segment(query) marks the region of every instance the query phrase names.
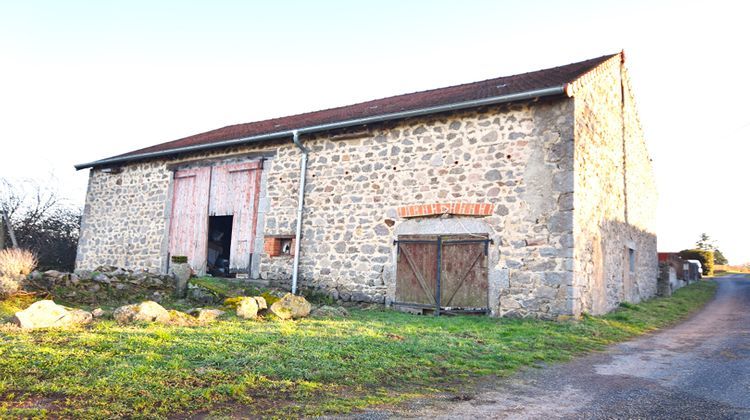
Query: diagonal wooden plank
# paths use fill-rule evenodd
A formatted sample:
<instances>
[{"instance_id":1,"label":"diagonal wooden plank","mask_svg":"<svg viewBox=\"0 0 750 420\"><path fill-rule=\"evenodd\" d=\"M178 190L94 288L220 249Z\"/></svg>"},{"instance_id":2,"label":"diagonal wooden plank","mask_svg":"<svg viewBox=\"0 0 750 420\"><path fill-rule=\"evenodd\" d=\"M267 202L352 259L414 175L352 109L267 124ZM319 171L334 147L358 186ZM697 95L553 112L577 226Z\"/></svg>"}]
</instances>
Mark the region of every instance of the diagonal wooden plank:
<instances>
[{"instance_id":1,"label":"diagonal wooden plank","mask_svg":"<svg viewBox=\"0 0 750 420\"><path fill-rule=\"evenodd\" d=\"M416 267L411 258L405 247L400 245L400 252L402 252L408 264L414 273L419 283L423 290L430 298L433 304L437 304L434 294L429 291L425 281L422 275Z\"/></svg>"},{"instance_id":2,"label":"diagonal wooden plank","mask_svg":"<svg viewBox=\"0 0 750 420\"><path fill-rule=\"evenodd\" d=\"M473 269L476 264L484 254L483 250L479 250L477 257L473 261L469 268L463 275L457 287L453 291L449 298L445 301L444 306L450 306L450 304L453 299L458 291L463 285L466 279Z\"/></svg>"}]
</instances>

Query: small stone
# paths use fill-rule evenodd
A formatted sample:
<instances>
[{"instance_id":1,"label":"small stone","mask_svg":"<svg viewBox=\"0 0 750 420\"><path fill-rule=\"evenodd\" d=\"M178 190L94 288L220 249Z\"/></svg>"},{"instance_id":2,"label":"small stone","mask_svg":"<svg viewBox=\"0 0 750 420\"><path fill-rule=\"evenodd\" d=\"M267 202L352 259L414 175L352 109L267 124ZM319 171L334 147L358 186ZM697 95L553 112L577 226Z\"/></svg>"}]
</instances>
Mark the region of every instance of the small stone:
<instances>
[{"instance_id":1,"label":"small stone","mask_svg":"<svg viewBox=\"0 0 750 420\"><path fill-rule=\"evenodd\" d=\"M104 310L100 308L95 308L91 313L94 318L99 318L104 316L105 315L105 311Z\"/></svg>"},{"instance_id":2,"label":"small stone","mask_svg":"<svg viewBox=\"0 0 750 420\"><path fill-rule=\"evenodd\" d=\"M49 270L44 272L44 276L49 277L58 278L62 277L64 273L61 272L56 270Z\"/></svg>"},{"instance_id":3,"label":"small stone","mask_svg":"<svg viewBox=\"0 0 750 420\"><path fill-rule=\"evenodd\" d=\"M485 179L488 181L498 181L502 179L501 171L494 169L485 173Z\"/></svg>"},{"instance_id":4,"label":"small stone","mask_svg":"<svg viewBox=\"0 0 750 420\"><path fill-rule=\"evenodd\" d=\"M390 230L385 226L381 224L377 224L374 229L375 233L379 236L385 236L390 234Z\"/></svg>"},{"instance_id":5,"label":"small stone","mask_svg":"<svg viewBox=\"0 0 750 420\"><path fill-rule=\"evenodd\" d=\"M482 136L481 141L484 142L493 142L497 140L498 138L498 134L496 131L492 131Z\"/></svg>"},{"instance_id":6,"label":"small stone","mask_svg":"<svg viewBox=\"0 0 750 420\"><path fill-rule=\"evenodd\" d=\"M571 232L573 228L573 216L571 211L563 211L555 213L549 220L548 225L549 233L564 233Z\"/></svg>"},{"instance_id":7,"label":"small stone","mask_svg":"<svg viewBox=\"0 0 750 420\"><path fill-rule=\"evenodd\" d=\"M258 306L258 309L261 310L267 309L268 307L267 303L264 297L260 296L256 296L252 298L255 299Z\"/></svg>"},{"instance_id":8,"label":"small stone","mask_svg":"<svg viewBox=\"0 0 750 420\"><path fill-rule=\"evenodd\" d=\"M92 280L96 282L109 284L111 281L108 276L102 273L99 273L94 276Z\"/></svg>"},{"instance_id":9,"label":"small stone","mask_svg":"<svg viewBox=\"0 0 750 420\"><path fill-rule=\"evenodd\" d=\"M93 276L93 272L89 270L76 270L75 273L79 278L81 281L91 280L92 276Z\"/></svg>"}]
</instances>

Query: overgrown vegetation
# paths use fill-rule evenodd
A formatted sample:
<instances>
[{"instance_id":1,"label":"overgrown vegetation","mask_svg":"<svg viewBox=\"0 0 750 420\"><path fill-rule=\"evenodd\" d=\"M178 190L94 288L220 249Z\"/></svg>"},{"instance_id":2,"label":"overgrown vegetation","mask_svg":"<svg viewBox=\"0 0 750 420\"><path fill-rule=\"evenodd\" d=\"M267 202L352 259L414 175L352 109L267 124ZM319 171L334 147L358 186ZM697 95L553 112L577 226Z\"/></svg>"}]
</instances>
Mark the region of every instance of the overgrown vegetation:
<instances>
[{"instance_id":1,"label":"overgrown vegetation","mask_svg":"<svg viewBox=\"0 0 750 420\"><path fill-rule=\"evenodd\" d=\"M620 310L602 317L585 316L581 321L559 322L479 317L422 317L390 311L372 310L351 310L351 317L326 320L276 321L244 321L233 318L203 327L147 326L119 326L112 321L101 321L83 329L24 332L8 330L0 333L0 417L40 416L105 418L118 417L150 418L200 412L282 417L335 413L395 401L433 391L447 383L458 386L480 375L506 375L521 367L562 360L678 321L711 299L716 284L702 281L678 290L672 298L656 299L637 305L624 305ZM8 308L0 307L0 317L9 316Z\"/></svg>"},{"instance_id":2,"label":"overgrown vegetation","mask_svg":"<svg viewBox=\"0 0 750 420\"><path fill-rule=\"evenodd\" d=\"M686 250L679 251L679 256L684 259L692 259L697 260L701 262L702 270L702 274L708 276L712 276L714 271L714 258L713 251L700 249L690 249Z\"/></svg>"},{"instance_id":3,"label":"overgrown vegetation","mask_svg":"<svg viewBox=\"0 0 750 420\"><path fill-rule=\"evenodd\" d=\"M229 298L241 296L257 296L261 294L261 290L240 280L224 278L218 278L206 276L204 277L197 277L191 278L188 282L189 285L200 287L204 291L209 293L215 297L214 302L223 302Z\"/></svg>"},{"instance_id":4,"label":"overgrown vegetation","mask_svg":"<svg viewBox=\"0 0 750 420\"><path fill-rule=\"evenodd\" d=\"M0 251L0 298L6 298L13 295L19 291L22 285L22 281L27 275L33 271L37 264L36 256L28 250L18 249L6 249Z\"/></svg>"},{"instance_id":5,"label":"overgrown vegetation","mask_svg":"<svg viewBox=\"0 0 750 420\"><path fill-rule=\"evenodd\" d=\"M56 269L63 271L72 271L74 267L80 224L81 210L72 206L60 197L52 182L45 184L31 180L15 181L0 179L0 210L5 211L9 218L19 247L33 252L37 257L40 270ZM9 245L6 228L0 230L0 235L6 235L6 245Z\"/></svg>"}]
</instances>

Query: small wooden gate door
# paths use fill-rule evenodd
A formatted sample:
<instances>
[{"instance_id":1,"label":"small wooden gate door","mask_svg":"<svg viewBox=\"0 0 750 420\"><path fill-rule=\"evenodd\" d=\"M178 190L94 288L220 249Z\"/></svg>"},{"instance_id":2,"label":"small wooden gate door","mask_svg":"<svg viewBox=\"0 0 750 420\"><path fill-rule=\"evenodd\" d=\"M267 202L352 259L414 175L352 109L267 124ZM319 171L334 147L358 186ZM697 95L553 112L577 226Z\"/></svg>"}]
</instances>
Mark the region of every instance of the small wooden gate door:
<instances>
[{"instance_id":1,"label":"small wooden gate door","mask_svg":"<svg viewBox=\"0 0 750 420\"><path fill-rule=\"evenodd\" d=\"M174 173L172 211L170 225L170 240L169 251L170 255L187 256L189 264L196 272L204 273L206 268L207 237L208 221L208 206L210 175L210 167L179 170Z\"/></svg>"},{"instance_id":2,"label":"small wooden gate door","mask_svg":"<svg viewBox=\"0 0 750 420\"><path fill-rule=\"evenodd\" d=\"M230 249L230 272L237 273L249 273L251 256L254 250L254 239L256 230L261 170L261 161L247 162L217 166L212 169L209 214L213 216L233 216L232 235Z\"/></svg>"},{"instance_id":3,"label":"small wooden gate door","mask_svg":"<svg viewBox=\"0 0 750 420\"><path fill-rule=\"evenodd\" d=\"M437 306L436 294L437 290L437 244L436 239L432 240L425 238L421 240L398 240L396 298L396 302L413 303L420 305Z\"/></svg>"},{"instance_id":4,"label":"small wooden gate door","mask_svg":"<svg viewBox=\"0 0 750 420\"><path fill-rule=\"evenodd\" d=\"M397 241L398 251L395 305L408 306L426 309L434 309L436 315L442 312L488 312L488 279L487 264L489 240L475 237L421 236L410 236Z\"/></svg>"}]
</instances>

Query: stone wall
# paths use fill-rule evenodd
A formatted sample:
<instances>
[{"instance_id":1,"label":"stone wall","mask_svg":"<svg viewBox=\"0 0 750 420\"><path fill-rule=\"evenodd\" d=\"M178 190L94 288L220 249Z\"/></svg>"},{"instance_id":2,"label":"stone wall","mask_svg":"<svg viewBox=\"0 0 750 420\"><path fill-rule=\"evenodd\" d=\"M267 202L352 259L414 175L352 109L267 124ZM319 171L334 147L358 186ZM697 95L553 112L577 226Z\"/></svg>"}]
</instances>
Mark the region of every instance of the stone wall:
<instances>
[{"instance_id":1,"label":"stone wall","mask_svg":"<svg viewBox=\"0 0 750 420\"><path fill-rule=\"evenodd\" d=\"M575 237L574 284L572 293L574 297L573 313L586 312L596 314L607 312L623 301L637 302L656 293L657 263L655 223L656 190L651 166L626 69L618 56L609 60L571 86L575 103L575 208L574 217ZM633 249L635 270L631 273L629 249Z\"/></svg>"},{"instance_id":2,"label":"stone wall","mask_svg":"<svg viewBox=\"0 0 750 420\"><path fill-rule=\"evenodd\" d=\"M201 153L188 154L170 159L162 159L133 163L119 167L115 171L107 172L99 168L91 169L81 226L76 262L76 269L92 270L100 266L112 266L166 273L167 268L168 236L172 194L171 187L173 173L169 166L184 162L186 166L196 160L228 156L236 156L252 152L272 154L274 145L267 144L262 146L238 147ZM263 199L259 205L259 212L265 211L267 204ZM262 184L261 193L265 194Z\"/></svg>"},{"instance_id":3,"label":"stone wall","mask_svg":"<svg viewBox=\"0 0 750 420\"><path fill-rule=\"evenodd\" d=\"M161 271L165 270L166 243L165 229L168 209L171 172L166 170L164 161L134 163L123 167L121 173L113 174L105 173L98 169L91 169L84 209L76 262L76 268L92 270L100 266L112 266L145 269L153 271Z\"/></svg>"},{"instance_id":4,"label":"stone wall","mask_svg":"<svg viewBox=\"0 0 750 420\"><path fill-rule=\"evenodd\" d=\"M414 204L455 201L493 203L494 215L482 219L494 232L495 250L500 256L493 270L500 272L491 288L500 294L489 299L500 304L491 308L495 314L554 316L565 312L566 288L559 286L570 280L572 265L572 215L559 209L570 205L567 198L572 191L572 159L564 161L572 149L572 102L565 99L531 104L517 104L408 121L376 128L361 138L335 140L321 136L305 140L311 150L308 175L300 268L304 284L324 290L340 298L381 302L391 299L394 281L394 241L399 226L406 221L397 216L396 207ZM272 210L267 217L266 232L272 234L290 233L294 230L299 153L294 149L279 149L274 163L278 172L270 177L269 194ZM289 260L263 259L260 275L281 280L289 277Z\"/></svg>"},{"instance_id":5,"label":"stone wall","mask_svg":"<svg viewBox=\"0 0 750 420\"><path fill-rule=\"evenodd\" d=\"M395 281L393 243L400 225L408 221L397 216L398 206L440 202L492 203L493 215L481 219L492 233L492 312L497 315L552 317L569 313L572 305L573 235L573 101L565 98L510 104L377 125L362 133L320 135L302 139L310 149L300 266L302 285L318 288L342 299L387 302ZM273 152L273 159L264 168L268 203L263 224L258 227L267 235L289 235L295 230L300 153L289 141L259 146L247 146L128 165L118 175L92 169L85 211L77 266L82 269L108 265L165 270L171 175L167 165L193 159L252 152ZM291 276L292 257L259 255L258 277L285 284Z\"/></svg>"}]
</instances>

